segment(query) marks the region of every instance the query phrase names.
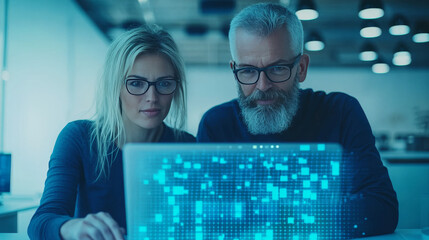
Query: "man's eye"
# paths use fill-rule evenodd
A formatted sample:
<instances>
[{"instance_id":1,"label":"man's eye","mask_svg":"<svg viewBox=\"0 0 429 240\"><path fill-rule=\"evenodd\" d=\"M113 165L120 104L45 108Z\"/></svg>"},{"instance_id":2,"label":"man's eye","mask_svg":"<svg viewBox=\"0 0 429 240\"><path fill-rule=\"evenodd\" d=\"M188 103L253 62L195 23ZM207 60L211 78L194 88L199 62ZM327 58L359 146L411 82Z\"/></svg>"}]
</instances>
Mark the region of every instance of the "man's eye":
<instances>
[{"instance_id":1,"label":"man's eye","mask_svg":"<svg viewBox=\"0 0 429 240\"><path fill-rule=\"evenodd\" d=\"M285 66L274 66L271 68L271 72L276 74L280 74L285 73L289 71L289 68Z\"/></svg>"},{"instance_id":2,"label":"man's eye","mask_svg":"<svg viewBox=\"0 0 429 240\"><path fill-rule=\"evenodd\" d=\"M256 73L257 71L255 69L247 68L245 69L241 69L239 72L239 74L244 75L252 75Z\"/></svg>"}]
</instances>

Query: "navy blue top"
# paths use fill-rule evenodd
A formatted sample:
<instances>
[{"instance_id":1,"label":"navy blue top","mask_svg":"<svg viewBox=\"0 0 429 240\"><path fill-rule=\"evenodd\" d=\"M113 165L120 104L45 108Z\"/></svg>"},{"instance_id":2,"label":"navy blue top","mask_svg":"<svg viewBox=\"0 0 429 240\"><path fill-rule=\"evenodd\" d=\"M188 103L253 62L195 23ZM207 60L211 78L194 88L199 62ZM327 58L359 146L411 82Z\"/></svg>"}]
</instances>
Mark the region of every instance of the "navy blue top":
<instances>
[{"instance_id":1,"label":"navy blue top","mask_svg":"<svg viewBox=\"0 0 429 240\"><path fill-rule=\"evenodd\" d=\"M350 215L352 221L359 225L359 229L344 229L349 237L358 237L381 234L390 233L395 230L398 219L398 204L396 194L392 186L387 170L383 165L375 145L375 140L368 121L360 105L356 99L343 93L335 93L315 92L310 89L300 90L300 101L297 113L288 129L278 134L256 135L251 135L246 127L237 99L214 107L205 113L199 125L197 136L197 141L202 142L305 142L338 143L346 150L354 153L355 157L350 165L354 170L352 176L346 176L349 180L344 188L348 201L344 205L344 211L354 211L354 215Z\"/></svg>"},{"instance_id":2,"label":"navy blue top","mask_svg":"<svg viewBox=\"0 0 429 240\"><path fill-rule=\"evenodd\" d=\"M60 239L60 227L67 221L74 217L79 218L84 217L90 213L95 213L102 211L109 213L116 222L122 227L126 229L126 223L124 193L124 188L122 152L119 148L118 154L111 156L114 158L113 163L110 169L110 177L95 181L98 175L96 171L97 154L94 145L92 151L90 148L90 135L93 125L93 121L83 120L78 120L70 123L63 129L59 135L49 162L49 168L43 194L40 205L32 218L28 228L28 234L31 239ZM176 139L171 128L164 124L164 130L159 142L195 142L195 137L185 132L181 135L180 139ZM117 149L113 144L111 150Z\"/></svg>"}]
</instances>

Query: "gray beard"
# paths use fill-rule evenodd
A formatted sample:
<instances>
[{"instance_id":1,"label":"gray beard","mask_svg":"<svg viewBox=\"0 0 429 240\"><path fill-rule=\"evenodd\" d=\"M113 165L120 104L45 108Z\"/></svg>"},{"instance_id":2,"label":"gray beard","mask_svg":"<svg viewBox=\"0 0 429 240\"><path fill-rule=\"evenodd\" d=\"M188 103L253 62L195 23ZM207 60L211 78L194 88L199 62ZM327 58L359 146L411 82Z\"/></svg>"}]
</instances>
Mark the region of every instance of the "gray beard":
<instances>
[{"instance_id":1,"label":"gray beard","mask_svg":"<svg viewBox=\"0 0 429 240\"><path fill-rule=\"evenodd\" d=\"M250 95L246 97L242 91L240 86L238 86L239 97L238 102L241 109L242 115L250 133L254 135L263 134L272 134L279 133L289 128L290 125L298 109L299 103L299 83L298 78L295 78L292 88L288 91L268 89L268 91L264 92L257 89ZM267 100L269 99L276 99L275 103L268 105L259 105L255 102L258 100Z\"/></svg>"}]
</instances>

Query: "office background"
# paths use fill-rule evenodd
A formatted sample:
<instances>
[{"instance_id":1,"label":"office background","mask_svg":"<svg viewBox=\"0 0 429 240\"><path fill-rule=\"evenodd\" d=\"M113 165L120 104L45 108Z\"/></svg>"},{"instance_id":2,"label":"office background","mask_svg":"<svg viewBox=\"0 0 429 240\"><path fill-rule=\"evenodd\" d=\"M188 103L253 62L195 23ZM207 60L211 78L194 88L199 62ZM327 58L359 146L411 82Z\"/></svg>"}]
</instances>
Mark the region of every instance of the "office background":
<instances>
[{"instance_id":1,"label":"office background","mask_svg":"<svg viewBox=\"0 0 429 240\"><path fill-rule=\"evenodd\" d=\"M1 118L3 129L1 143L4 152L12 153L12 168L11 191L12 195L36 195L42 192L50 155L57 136L61 130L69 121L90 118L94 111L93 101L96 82L100 74L109 41L75 1L61 0L44 0L40 1L20 0L8 0L7 43L5 50L3 43L5 39L5 0L0 0L0 55L6 54L6 58L0 59L0 66L3 66L1 90L4 109ZM429 57L426 56L426 64L418 67L395 67L385 74L374 74L368 66L349 66L327 67L310 65L307 79L301 86L329 92L340 91L347 93L357 98L365 111L375 134L382 133L387 135L392 146L402 148L393 138L397 133L424 133L416 121L418 112L429 111ZM223 64L203 64L189 63L186 67L188 82L188 130L195 135L201 115L211 107L234 98L236 94L236 85L227 61ZM403 195L399 200L403 211L409 209L414 214L418 214L422 200L429 195L429 166L400 165L389 169L393 180L399 179L397 185L401 193L408 189L410 196ZM413 216L411 222L400 216L400 227L408 228L419 227L420 216ZM429 56L429 44L424 42L426 54Z\"/></svg>"}]
</instances>

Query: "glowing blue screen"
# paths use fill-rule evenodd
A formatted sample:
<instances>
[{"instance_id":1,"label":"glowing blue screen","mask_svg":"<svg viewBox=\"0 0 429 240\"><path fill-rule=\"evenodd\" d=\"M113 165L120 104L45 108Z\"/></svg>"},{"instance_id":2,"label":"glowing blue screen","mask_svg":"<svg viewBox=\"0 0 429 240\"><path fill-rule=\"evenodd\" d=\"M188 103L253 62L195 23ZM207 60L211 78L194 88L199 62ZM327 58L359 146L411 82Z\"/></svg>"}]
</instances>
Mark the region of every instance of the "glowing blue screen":
<instances>
[{"instance_id":1,"label":"glowing blue screen","mask_svg":"<svg viewBox=\"0 0 429 240\"><path fill-rule=\"evenodd\" d=\"M128 239L165 240L204 239L261 240L286 239L328 239L341 238L341 212L338 206L341 192L342 152L338 145L314 144L239 144L213 145L209 144L173 145L134 145L126 146L124 153L124 172L126 188Z\"/></svg>"}]
</instances>

